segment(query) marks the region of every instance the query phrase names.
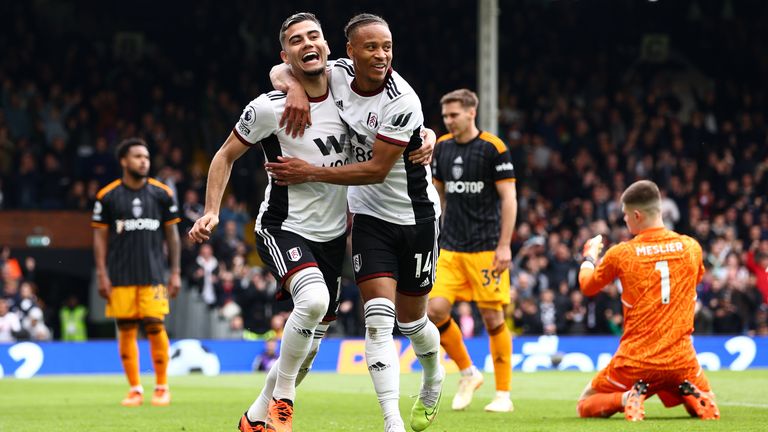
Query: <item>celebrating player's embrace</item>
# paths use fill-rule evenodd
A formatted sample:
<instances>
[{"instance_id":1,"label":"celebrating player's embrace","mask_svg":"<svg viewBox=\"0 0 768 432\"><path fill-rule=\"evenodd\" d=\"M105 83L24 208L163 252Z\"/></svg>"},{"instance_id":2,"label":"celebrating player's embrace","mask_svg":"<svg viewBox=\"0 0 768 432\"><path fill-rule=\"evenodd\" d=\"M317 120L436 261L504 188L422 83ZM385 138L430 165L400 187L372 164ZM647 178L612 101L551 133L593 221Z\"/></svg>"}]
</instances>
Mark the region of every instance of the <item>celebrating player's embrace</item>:
<instances>
[{"instance_id":1,"label":"celebrating player's embrace","mask_svg":"<svg viewBox=\"0 0 768 432\"><path fill-rule=\"evenodd\" d=\"M277 87L287 90L263 94L248 105L225 143L214 157L209 172L205 215L196 222L189 235L198 242L208 240L217 224L220 203L233 163L253 145L260 142L271 177L256 223L258 253L294 303L282 341L280 358L271 369L262 392L238 423L240 431L291 431L296 387L310 367L329 322L335 319L342 261L345 251L346 203L356 215L353 230L354 269L366 306L366 358L385 417L385 431L406 431L399 412L399 360L392 336L396 316L401 331L409 337L424 370L423 386L412 411L411 427L423 431L436 417L444 373L438 360L439 338L436 327L426 318L426 300L433 283L439 204L428 165L435 138L431 131L424 132L420 101L408 84L390 68L392 40L385 20L367 13L353 17L345 29L351 61L339 59L329 76L325 71L329 49L316 16L301 12L286 19L280 30L284 70L278 69ZM310 126L295 120L289 107L304 96L313 120ZM367 185L347 191L346 185ZM289 119L284 127L276 119Z\"/></svg>"},{"instance_id":2,"label":"celebrating player's embrace","mask_svg":"<svg viewBox=\"0 0 768 432\"><path fill-rule=\"evenodd\" d=\"M349 127L356 163L335 167L317 167L295 158L281 158L279 163L267 163L267 169L279 183L291 184L314 181L351 185L348 192L349 207L354 216L352 232L352 249L354 273L363 298L366 329L365 358L384 415L386 431L398 432L405 430L399 411L399 360L393 337L395 321L403 334L408 337L423 369L422 387L411 412L410 427L417 431L425 430L433 421L438 411L444 373L439 363L439 332L426 316L427 296L433 285L440 210L438 195L431 182L430 168L411 161L413 152L421 146L422 114L419 98L407 82L391 68L393 41L387 22L375 15L361 14L352 18L345 28L348 59L337 60L330 72L331 90L341 117ZM275 73L275 84L290 91L299 87L285 67Z\"/></svg>"}]
</instances>

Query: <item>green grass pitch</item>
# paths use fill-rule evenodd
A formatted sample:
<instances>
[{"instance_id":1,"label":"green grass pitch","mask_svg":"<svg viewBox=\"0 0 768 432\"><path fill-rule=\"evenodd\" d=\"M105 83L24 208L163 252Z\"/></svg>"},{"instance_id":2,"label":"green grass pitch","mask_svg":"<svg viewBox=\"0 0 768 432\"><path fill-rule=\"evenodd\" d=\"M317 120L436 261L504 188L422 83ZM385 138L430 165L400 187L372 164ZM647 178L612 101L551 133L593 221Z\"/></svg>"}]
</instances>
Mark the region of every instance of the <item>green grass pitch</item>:
<instances>
[{"instance_id":1,"label":"green grass pitch","mask_svg":"<svg viewBox=\"0 0 768 432\"><path fill-rule=\"evenodd\" d=\"M264 379L264 374L227 374L218 377L192 376L170 378L173 402L170 407L152 407L147 398L143 407L126 409L118 404L128 388L122 376L75 376L41 377L28 380L0 379L0 431L79 431L125 431L129 432L166 431L186 432L235 431L240 416L258 394ZM515 412L507 414L487 414L481 410L493 395L493 377L489 375L469 409L463 412L451 412L450 402L457 385L458 375L448 375L440 414L428 431L612 431L768 431L768 370L755 370L744 372L709 372L709 377L718 396L722 420L706 422L689 418L682 407L665 410L655 396L646 403L647 418L643 423L629 424L619 415L606 419L580 419L576 417L575 400L592 374L565 372L514 373L512 397L516 407ZM383 431L383 423L373 390L368 376L345 376L327 373L314 373L299 387L294 423L295 431ZM413 400L409 396L418 392L419 374L402 375L401 410L406 421ZM152 389L153 377L146 375L141 378L146 389Z\"/></svg>"}]
</instances>

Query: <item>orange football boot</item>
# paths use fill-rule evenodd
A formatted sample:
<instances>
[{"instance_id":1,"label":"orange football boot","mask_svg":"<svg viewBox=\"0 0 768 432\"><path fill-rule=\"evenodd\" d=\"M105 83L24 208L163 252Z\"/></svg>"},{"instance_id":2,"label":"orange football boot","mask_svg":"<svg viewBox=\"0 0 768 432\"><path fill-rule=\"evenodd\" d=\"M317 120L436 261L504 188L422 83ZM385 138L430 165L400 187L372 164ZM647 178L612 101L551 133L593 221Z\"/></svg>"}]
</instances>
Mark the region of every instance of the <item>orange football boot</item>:
<instances>
[{"instance_id":1,"label":"orange football boot","mask_svg":"<svg viewBox=\"0 0 768 432\"><path fill-rule=\"evenodd\" d=\"M720 418L719 410L710 393L701 391L693 384L686 380L679 387L680 393L687 411L692 415L704 420L712 420Z\"/></svg>"},{"instance_id":2,"label":"orange football boot","mask_svg":"<svg viewBox=\"0 0 768 432\"><path fill-rule=\"evenodd\" d=\"M292 432L293 402L287 399L282 399L278 400L273 398L268 407L268 415L266 423L266 431L285 432Z\"/></svg>"},{"instance_id":3,"label":"orange football boot","mask_svg":"<svg viewBox=\"0 0 768 432\"><path fill-rule=\"evenodd\" d=\"M643 420L645 415L644 404L648 385L641 380L638 380L632 387L627 397L624 409L625 419L629 421L639 421Z\"/></svg>"}]
</instances>

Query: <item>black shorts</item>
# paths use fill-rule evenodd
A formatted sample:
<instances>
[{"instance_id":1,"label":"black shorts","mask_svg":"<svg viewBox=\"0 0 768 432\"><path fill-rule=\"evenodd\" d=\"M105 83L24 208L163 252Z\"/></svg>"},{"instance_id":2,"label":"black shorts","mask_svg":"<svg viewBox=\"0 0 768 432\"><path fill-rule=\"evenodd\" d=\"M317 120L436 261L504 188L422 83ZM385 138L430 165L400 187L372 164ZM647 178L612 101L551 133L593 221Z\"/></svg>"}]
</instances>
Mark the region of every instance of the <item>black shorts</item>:
<instances>
[{"instance_id":1,"label":"black shorts","mask_svg":"<svg viewBox=\"0 0 768 432\"><path fill-rule=\"evenodd\" d=\"M342 268L346 250L346 234L329 242L316 242L308 240L295 233L275 228L265 228L256 232L256 238L257 250L262 260L283 289L279 291L278 299L290 294L284 284L289 277L300 270L310 267L318 267L322 274L329 291L330 301L328 310L323 321L334 321L338 312Z\"/></svg>"},{"instance_id":2,"label":"black shorts","mask_svg":"<svg viewBox=\"0 0 768 432\"><path fill-rule=\"evenodd\" d=\"M355 277L358 284L367 280L379 277L390 277L397 280L397 291L404 295L419 296L429 293L434 283L435 267L438 252L437 241L439 230L437 222L433 221L414 225L400 225L391 223L367 215L355 214L352 229L352 255Z\"/></svg>"}]
</instances>

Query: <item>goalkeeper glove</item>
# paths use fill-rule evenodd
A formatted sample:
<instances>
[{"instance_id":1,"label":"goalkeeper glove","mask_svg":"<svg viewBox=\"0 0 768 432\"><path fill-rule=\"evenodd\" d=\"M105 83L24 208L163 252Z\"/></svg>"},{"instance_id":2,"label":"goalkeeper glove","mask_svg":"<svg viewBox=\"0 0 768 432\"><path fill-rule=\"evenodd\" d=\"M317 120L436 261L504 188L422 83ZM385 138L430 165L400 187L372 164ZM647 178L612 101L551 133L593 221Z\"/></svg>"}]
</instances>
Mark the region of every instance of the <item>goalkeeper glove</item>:
<instances>
[{"instance_id":1,"label":"goalkeeper glove","mask_svg":"<svg viewBox=\"0 0 768 432\"><path fill-rule=\"evenodd\" d=\"M585 244L583 248L583 256L586 261L590 261L594 264L597 260L602 252L603 246L602 235L598 235L588 240Z\"/></svg>"}]
</instances>

